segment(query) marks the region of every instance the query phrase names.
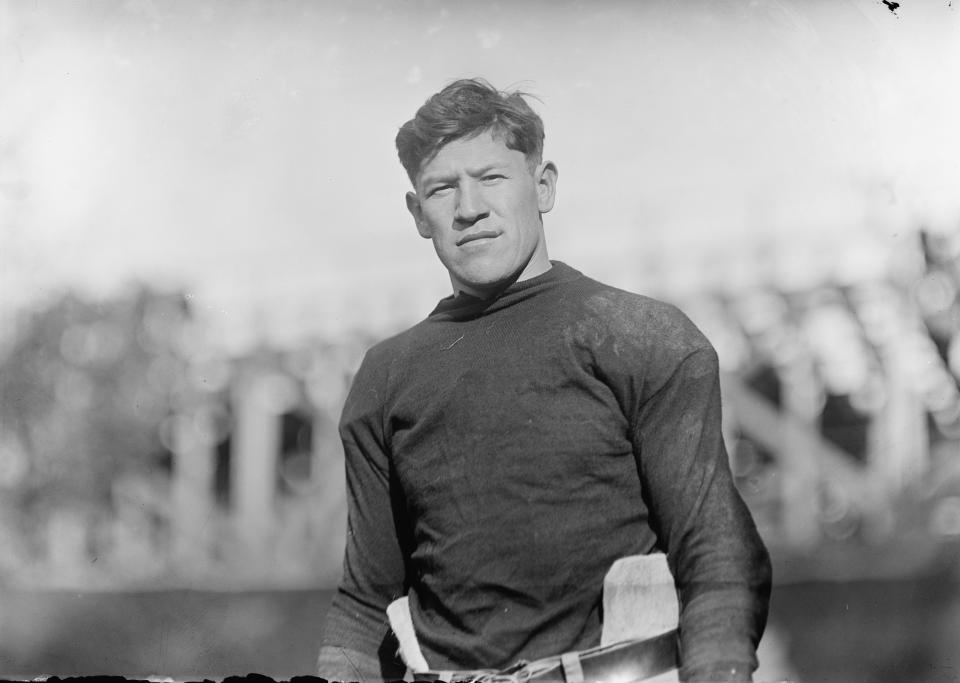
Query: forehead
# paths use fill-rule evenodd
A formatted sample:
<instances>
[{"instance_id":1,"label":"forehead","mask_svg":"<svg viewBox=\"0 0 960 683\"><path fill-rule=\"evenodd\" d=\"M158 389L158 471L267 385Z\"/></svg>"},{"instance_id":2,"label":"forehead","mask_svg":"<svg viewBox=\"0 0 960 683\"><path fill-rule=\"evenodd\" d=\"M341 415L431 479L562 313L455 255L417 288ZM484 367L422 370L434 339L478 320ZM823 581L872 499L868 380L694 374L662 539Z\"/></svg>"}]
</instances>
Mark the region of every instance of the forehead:
<instances>
[{"instance_id":1,"label":"forehead","mask_svg":"<svg viewBox=\"0 0 960 683\"><path fill-rule=\"evenodd\" d=\"M508 148L502 135L495 134L490 131L485 131L477 135L452 141L440 148L434 156L426 160L419 171L421 180L431 175L449 173L486 167L493 165L526 165L526 157L522 152Z\"/></svg>"}]
</instances>

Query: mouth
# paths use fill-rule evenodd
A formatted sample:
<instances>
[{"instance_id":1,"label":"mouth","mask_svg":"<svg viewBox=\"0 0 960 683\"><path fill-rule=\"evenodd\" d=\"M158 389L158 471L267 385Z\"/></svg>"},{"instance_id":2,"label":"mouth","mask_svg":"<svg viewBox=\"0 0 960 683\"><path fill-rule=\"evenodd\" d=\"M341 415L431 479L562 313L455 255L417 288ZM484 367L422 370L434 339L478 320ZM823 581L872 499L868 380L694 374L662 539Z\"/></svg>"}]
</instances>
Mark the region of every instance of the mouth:
<instances>
[{"instance_id":1,"label":"mouth","mask_svg":"<svg viewBox=\"0 0 960 683\"><path fill-rule=\"evenodd\" d=\"M480 240L494 239L499 236L499 232L487 230L488 231L481 231L464 235L461 239L457 241L457 246L462 246L466 244Z\"/></svg>"}]
</instances>

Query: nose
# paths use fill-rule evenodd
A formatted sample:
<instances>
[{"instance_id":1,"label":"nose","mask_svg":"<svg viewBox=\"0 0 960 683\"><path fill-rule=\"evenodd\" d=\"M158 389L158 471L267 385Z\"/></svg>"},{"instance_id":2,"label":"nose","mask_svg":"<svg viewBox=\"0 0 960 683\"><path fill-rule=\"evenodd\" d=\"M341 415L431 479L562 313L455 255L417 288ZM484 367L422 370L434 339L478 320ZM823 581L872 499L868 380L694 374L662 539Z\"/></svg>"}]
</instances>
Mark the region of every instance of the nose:
<instances>
[{"instance_id":1,"label":"nose","mask_svg":"<svg viewBox=\"0 0 960 683\"><path fill-rule=\"evenodd\" d=\"M488 215L488 211L480 189L473 183L462 183L458 189L455 211L455 218L456 222L466 225L471 225Z\"/></svg>"}]
</instances>

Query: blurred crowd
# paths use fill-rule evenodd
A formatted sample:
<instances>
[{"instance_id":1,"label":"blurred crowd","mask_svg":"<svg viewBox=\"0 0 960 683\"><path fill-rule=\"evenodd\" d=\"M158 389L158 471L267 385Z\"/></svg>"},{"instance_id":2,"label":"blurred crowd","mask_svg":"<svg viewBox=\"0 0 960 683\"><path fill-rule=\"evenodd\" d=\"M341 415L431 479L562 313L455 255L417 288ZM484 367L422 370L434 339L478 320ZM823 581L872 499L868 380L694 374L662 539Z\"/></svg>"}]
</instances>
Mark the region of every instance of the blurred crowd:
<instances>
[{"instance_id":1,"label":"blurred crowd","mask_svg":"<svg viewBox=\"0 0 960 683\"><path fill-rule=\"evenodd\" d=\"M382 330L360 329L281 347L264 343L234 354L219 348L189 297L144 286L108 300L91 301L70 293L40 310L18 311L0 343L0 585L32 588L245 587L331 586L339 574L345 522L342 459L335 424L354 370ZM787 291L769 285L738 292L704 292L677 302L702 327L718 349L724 374L726 436L734 472L769 541L785 554L828 541L888 541L898 533L923 533L933 545L960 537L960 235L919 233L908 268L880 279Z\"/></svg>"}]
</instances>

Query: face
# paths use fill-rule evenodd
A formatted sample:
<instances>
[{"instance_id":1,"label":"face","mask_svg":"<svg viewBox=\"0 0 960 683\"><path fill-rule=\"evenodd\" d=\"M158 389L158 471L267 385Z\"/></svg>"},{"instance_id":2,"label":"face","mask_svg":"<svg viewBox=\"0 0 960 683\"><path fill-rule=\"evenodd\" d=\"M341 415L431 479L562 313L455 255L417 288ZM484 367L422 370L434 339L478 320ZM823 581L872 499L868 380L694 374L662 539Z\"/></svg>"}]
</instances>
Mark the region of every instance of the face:
<instances>
[{"instance_id":1,"label":"face","mask_svg":"<svg viewBox=\"0 0 960 683\"><path fill-rule=\"evenodd\" d=\"M486 298L514 281L534 277L550 269L541 216L552 208L554 202L557 172L553 162L545 161L532 170L522 152L508 149L502 140L487 132L472 138L456 140L446 145L422 167L415 184L416 191L407 194L407 206L414 218L420 235L431 240L441 261L448 271L455 290Z\"/></svg>"}]
</instances>

